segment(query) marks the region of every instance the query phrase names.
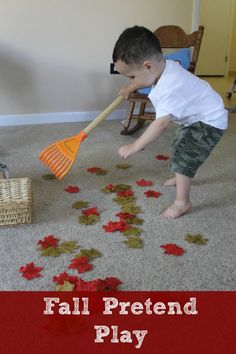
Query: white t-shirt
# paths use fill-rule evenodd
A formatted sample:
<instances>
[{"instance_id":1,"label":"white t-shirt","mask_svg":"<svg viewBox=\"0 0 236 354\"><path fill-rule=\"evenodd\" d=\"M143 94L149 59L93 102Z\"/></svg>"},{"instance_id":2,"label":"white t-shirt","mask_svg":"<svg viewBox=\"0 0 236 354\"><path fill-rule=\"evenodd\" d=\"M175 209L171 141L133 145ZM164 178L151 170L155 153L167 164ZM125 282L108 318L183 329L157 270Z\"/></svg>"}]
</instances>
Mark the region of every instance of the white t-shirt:
<instances>
[{"instance_id":1,"label":"white t-shirt","mask_svg":"<svg viewBox=\"0 0 236 354\"><path fill-rule=\"evenodd\" d=\"M224 104L222 99L218 93L214 91L210 85L205 81L192 74L185 69L178 63L170 60L166 60L165 68L156 85L152 89L148 96L154 106L156 113L156 119L170 114L173 121L182 125L187 126L199 121L220 129L226 129L228 122L228 116L227 112L224 108Z\"/></svg>"}]
</instances>

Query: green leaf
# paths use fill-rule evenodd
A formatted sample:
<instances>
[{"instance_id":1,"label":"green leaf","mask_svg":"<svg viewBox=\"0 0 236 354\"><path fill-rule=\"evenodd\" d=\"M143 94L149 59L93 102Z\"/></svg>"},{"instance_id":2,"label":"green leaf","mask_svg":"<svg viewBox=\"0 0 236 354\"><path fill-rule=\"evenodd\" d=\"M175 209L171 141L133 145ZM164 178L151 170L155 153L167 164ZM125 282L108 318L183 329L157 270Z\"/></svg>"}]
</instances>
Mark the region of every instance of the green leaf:
<instances>
[{"instance_id":1,"label":"green leaf","mask_svg":"<svg viewBox=\"0 0 236 354\"><path fill-rule=\"evenodd\" d=\"M96 249L93 248L89 249L81 249L80 253L74 257L78 257L85 256L91 259L94 258L101 257L102 255L102 253Z\"/></svg>"},{"instance_id":2,"label":"green leaf","mask_svg":"<svg viewBox=\"0 0 236 354\"><path fill-rule=\"evenodd\" d=\"M193 243L199 245L203 245L207 244L208 240L209 239L205 239L204 240L203 235L199 234L188 234L185 236L185 240L190 243Z\"/></svg>"},{"instance_id":3,"label":"green leaf","mask_svg":"<svg viewBox=\"0 0 236 354\"><path fill-rule=\"evenodd\" d=\"M75 202L72 206L72 208L79 209L86 208L88 207L90 203L87 201L80 200L80 201Z\"/></svg>"},{"instance_id":4,"label":"green leaf","mask_svg":"<svg viewBox=\"0 0 236 354\"><path fill-rule=\"evenodd\" d=\"M65 241L61 243L60 244L58 248L60 253L71 253L75 250L81 247L77 245L77 241Z\"/></svg>"},{"instance_id":5,"label":"green leaf","mask_svg":"<svg viewBox=\"0 0 236 354\"><path fill-rule=\"evenodd\" d=\"M130 190L131 188L131 186L130 185L122 184L119 184L115 185L114 191L117 193L118 192L127 191L125 190Z\"/></svg>"},{"instance_id":6,"label":"green leaf","mask_svg":"<svg viewBox=\"0 0 236 354\"><path fill-rule=\"evenodd\" d=\"M100 169L96 172L94 173L97 175L105 175L109 172L105 169Z\"/></svg>"},{"instance_id":7,"label":"green leaf","mask_svg":"<svg viewBox=\"0 0 236 354\"><path fill-rule=\"evenodd\" d=\"M116 196L118 197L113 198L113 201L117 202L120 206L121 205L129 204L135 201L137 199L133 196L127 197L122 197Z\"/></svg>"},{"instance_id":8,"label":"green leaf","mask_svg":"<svg viewBox=\"0 0 236 354\"><path fill-rule=\"evenodd\" d=\"M131 167L131 165L124 163L122 164L117 164L116 167L118 169L127 169Z\"/></svg>"},{"instance_id":9,"label":"green leaf","mask_svg":"<svg viewBox=\"0 0 236 354\"><path fill-rule=\"evenodd\" d=\"M127 236L140 236L143 230L139 228L135 227L132 227L123 232L124 235Z\"/></svg>"},{"instance_id":10,"label":"green leaf","mask_svg":"<svg viewBox=\"0 0 236 354\"><path fill-rule=\"evenodd\" d=\"M123 241L123 243L124 243L130 248L142 248L143 246L143 240L141 238L137 237L128 237L128 240Z\"/></svg>"},{"instance_id":11,"label":"green leaf","mask_svg":"<svg viewBox=\"0 0 236 354\"><path fill-rule=\"evenodd\" d=\"M142 212L140 208L141 207L139 207L133 203L129 204L125 204L125 205L121 207L122 211L123 212L135 215Z\"/></svg>"},{"instance_id":12,"label":"green leaf","mask_svg":"<svg viewBox=\"0 0 236 354\"><path fill-rule=\"evenodd\" d=\"M49 256L56 257L60 255L60 252L58 247L49 247L45 249L41 248L41 255L47 257Z\"/></svg>"},{"instance_id":13,"label":"green leaf","mask_svg":"<svg viewBox=\"0 0 236 354\"><path fill-rule=\"evenodd\" d=\"M100 216L94 215L90 214L92 215L80 215L79 218L79 223L82 224L87 225L91 225L95 224L100 221Z\"/></svg>"},{"instance_id":14,"label":"green leaf","mask_svg":"<svg viewBox=\"0 0 236 354\"><path fill-rule=\"evenodd\" d=\"M142 225L144 221L143 219L136 217L131 218L130 219L128 218L124 220L129 224L138 225Z\"/></svg>"},{"instance_id":15,"label":"green leaf","mask_svg":"<svg viewBox=\"0 0 236 354\"><path fill-rule=\"evenodd\" d=\"M52 180L57 178L52 174L45 174L41 176L44 180Z\"/></svg>"},{"instance_id":16,"label":"green leaf","mask_svg":"<svg viewBox=\"0 0 236 354\"><path fill-rule=\"evenodd\" d=\"M58 284L55 286L55 290L58 291L73 291L75 286L75 285L71 283L68 281L64 281L63 285Z\"/></svg>"}]
</instances>

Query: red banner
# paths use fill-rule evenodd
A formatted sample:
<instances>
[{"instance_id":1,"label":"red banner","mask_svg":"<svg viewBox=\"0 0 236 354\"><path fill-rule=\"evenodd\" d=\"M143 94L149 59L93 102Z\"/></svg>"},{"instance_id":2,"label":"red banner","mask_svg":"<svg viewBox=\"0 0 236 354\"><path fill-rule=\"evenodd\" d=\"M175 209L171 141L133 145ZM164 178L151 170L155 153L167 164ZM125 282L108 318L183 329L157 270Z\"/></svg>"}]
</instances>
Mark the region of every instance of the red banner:
<instances>
[{"instance_id":1,"label":"red banner","mask_svg":"<svg viewBox=\"0 0 236 354\"><path fill-rule=\"evenodd\" d=\"M90 354L128 353L167 354L232 354L236 352L235 334L236 322L235 318L236 310L236 292L106 292L1 292L0 352L4 354L19 354L23 353L42 354L73 354L77 353Z\"/></svg>"}]
</instances>

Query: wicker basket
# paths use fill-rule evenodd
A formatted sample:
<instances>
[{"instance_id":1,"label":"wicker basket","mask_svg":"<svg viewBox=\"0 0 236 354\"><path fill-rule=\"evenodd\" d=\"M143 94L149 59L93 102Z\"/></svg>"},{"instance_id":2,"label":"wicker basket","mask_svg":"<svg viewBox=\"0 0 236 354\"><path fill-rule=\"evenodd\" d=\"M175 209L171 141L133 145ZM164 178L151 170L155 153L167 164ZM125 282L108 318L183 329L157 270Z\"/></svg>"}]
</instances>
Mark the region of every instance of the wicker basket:
<instances>
[{"instance_id":1,"label":"wicker basket","mask_svg":"<svg viewBox=\"0 0 236 354\"><path fill-rule=\"evenodd\" d=\"M0 182L0 226L12 226L20 224L30 224L31 222L32 193L31 182L30 178L17 178L15 179L1 179Z\"/></svg>"}]
</instances>

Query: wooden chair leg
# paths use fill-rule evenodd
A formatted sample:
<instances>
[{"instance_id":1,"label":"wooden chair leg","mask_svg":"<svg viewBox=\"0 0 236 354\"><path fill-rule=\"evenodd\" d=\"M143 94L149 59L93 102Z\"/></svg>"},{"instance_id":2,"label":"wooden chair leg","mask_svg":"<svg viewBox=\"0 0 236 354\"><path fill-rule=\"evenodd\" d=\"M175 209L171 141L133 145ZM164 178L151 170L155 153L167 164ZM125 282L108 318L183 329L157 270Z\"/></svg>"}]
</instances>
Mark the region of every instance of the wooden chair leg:
<instances>
[{"instance_id":1,"label":"wooden chair leg","mask_svg":"<svg viewBox=\"0 0 236 354\"><path fill-rule=\"evenodd\" d=\"M135 105L135 101L130 101L127 111L125 123L124 128L120 133L122 135L130 135L132 134L143 126L145 122L145 120L140 118L137 118L137 123L136 125L129 129L129 127L131 123L133 113ZM146 105L146 102L143 102L140 104L139 115L141 115L144 113Z\"/></svg>"}]
</instances>

